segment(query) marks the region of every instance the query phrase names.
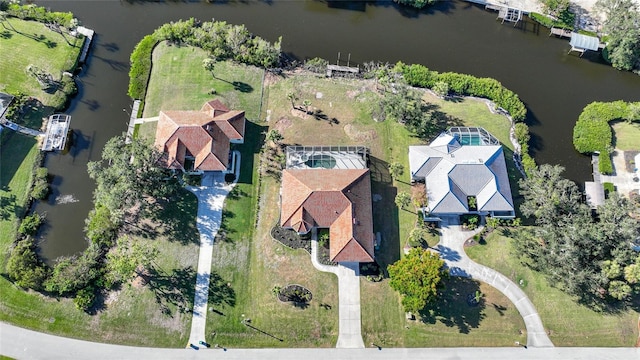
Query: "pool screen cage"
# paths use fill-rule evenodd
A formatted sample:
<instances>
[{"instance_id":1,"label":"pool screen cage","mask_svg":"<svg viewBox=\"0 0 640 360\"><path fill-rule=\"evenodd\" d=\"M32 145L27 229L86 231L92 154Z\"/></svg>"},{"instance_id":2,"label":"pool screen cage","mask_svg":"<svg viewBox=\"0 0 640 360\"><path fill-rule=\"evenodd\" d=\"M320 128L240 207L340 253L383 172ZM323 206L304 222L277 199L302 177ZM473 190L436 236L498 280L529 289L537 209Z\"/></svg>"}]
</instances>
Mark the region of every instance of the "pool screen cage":
<instances>
[{"instance_id":1,"label":"pool screen cage","mask_svg":"<svg viewBox=\"0 0 640 360\"><path fill-rule=\"evenodd\" d=\"M483 128L479 127L452 127L447 130L448 134L452 136L457 138L459 142L463 144L482 145L500 145L500 142L490 133ZM476 144L474 140L478 139L480 143Z\"/></svg>"},{"instance_id":2,"label":"pool screen cage","mask_svg":"<svg viewBox=\"0 0 640 360\"><path fill-rule=\"evenodd\" d=\"M364 146L288 146L286 149L286 168L291 169L306 169L313 168L336 169L363 169L367 168L367 158L370 150Z\"/></svg>"}]
</instances>

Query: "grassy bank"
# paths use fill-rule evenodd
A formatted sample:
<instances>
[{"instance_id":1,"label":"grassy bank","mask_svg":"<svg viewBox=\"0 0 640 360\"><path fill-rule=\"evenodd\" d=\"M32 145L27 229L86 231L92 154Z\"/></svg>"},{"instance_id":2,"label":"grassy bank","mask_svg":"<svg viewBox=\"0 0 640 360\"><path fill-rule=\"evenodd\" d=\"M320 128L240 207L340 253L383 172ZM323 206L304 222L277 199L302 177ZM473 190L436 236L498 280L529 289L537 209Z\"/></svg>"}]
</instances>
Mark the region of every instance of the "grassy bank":
<instances>
[{"instance_id":1,"label":"grassy bank","mask_svg":"<svg viewBox=\"0 0 640 360\"><path fill-rule=\"evenodd\" d=\"M485 245L479 245L466 249L467 254L476 261L497 270L517 283L523 282L522 288L534 304L546 329L550 332L550 338L556 346L620 346L625 347L634 345L638 337L637 321L640 313L630 310L614 314L608 314L593 311L586 307L578 304L575 299L559 290L550 286L542 274L533 271L521 264L514 254L512 239L494 231L488 238Z\"/></svg>"},{"instance_id":2,"label":"grassy bank","mask_svg":"<svg viewBox=\"0 0 640 360\"><path fill-rule=\"evenodd\" d=\"M29 65L33 65L51 75L54 80L60 80L63 71L73 72L83 44L83 39L78 39L66 34L62 35L46 28L45 24L33 21L26 21L10 17L2 24L6 25L0 31L0 60L3 70L0 74L0 83L5 87L0 87L0 91L12 94L23 93L38 98L44 105L51 105L54 100L54 94L43 91L35 78L27 73L25 68Z\"/></svg>"}]
</instances>

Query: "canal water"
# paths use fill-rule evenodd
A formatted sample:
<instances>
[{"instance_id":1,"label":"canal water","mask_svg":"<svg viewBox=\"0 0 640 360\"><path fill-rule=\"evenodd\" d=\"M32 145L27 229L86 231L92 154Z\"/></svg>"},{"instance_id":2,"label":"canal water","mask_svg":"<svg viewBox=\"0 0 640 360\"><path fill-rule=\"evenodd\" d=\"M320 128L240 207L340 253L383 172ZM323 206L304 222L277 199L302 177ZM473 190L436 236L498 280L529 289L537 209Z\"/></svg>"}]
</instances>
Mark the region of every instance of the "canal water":
<instances>
[{"instance_id":1,"label":"canal water","mask_svg":"<svg viewBox=\"0 0 640 360\"><path fill-rule=\"evenodd\" d=\"M73 116L74 144L68 154L47 155L46 165L53 176L53 194L48 202L37 204L36 211L47 213L47 224L42 233L41 255L49 261L59 256L77 253L87 247L83 234L84 220L92 207L93 182L86 174L86 162L99 159L101 150L108 139L125 131L132 102L127 95L129 56L136 43L163 23L193 17L203 20L222 20L236 24L245 24L250 31L271 41L283 36L283 52L295 59L321 57L334 61L339 51L344 65L349 53L352 64L372 61L419 63L438 71L452 71L497 79L520 96L530 110L527 122L532 130L534 155L538 163L560 164L566 168L566 176L581 183L591 177L590 159L575 152L572 143L572 128L583 107L593 101L627 100L640 102L640 76L618 71L601 62L597 54L586 54L581 58L574 54L567 54L569 41L548 37L548 30L530 23L519 28L496 21L496 13L466 2L447 1L420 12L398 8L392 1L368 2L318 1L307 0L285 1L220 1L216 3L185 1L150 2L107 0L103 1L40 1L39 4L57 11L72 11L84 25L97 31L93 47L86 65L78 78L80 92L67 112Z\"/></svg>"}]
</instances>

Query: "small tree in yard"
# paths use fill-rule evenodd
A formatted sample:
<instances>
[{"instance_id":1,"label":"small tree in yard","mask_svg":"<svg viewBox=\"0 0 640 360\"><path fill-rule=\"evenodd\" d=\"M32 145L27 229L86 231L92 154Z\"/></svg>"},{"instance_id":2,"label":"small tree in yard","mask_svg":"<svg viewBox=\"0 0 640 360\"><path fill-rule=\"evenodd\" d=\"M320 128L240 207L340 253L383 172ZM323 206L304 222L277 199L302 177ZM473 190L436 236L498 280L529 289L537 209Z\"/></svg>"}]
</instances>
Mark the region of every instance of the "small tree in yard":
<instances>
[{"instance_id":1,"label":"small tree in yard","mask_svg":"<svg viewBox=\"0 0 640 360\"><path fill-rule=\"evenodd\" d=\"M297 95L295 93L291 92L290 91L287 95L287 99L290 100L292 108L293 109L295 109L296 108L295 103L298 99Z\"/></svg>"},{"instance_id":2,"label":"small tree in yard","mask_svg":"<svg viewBox=\"0 0 640 360\"><path fill-rule=\"evenodd\" d=\"M215 70L215 63L216 63L215 59L210 58L206 58L202 61L202 65L205 70L210 72L215 79L214 68Z\"/></svg>"},{"instance_id":3,"label":"small tree in yard","mask_svg":"<svg viewBox=\"0 0 640 360\"><path fill-rule=\"evenodd\" d=\"M305 113L308 114L310 113L310 109L311 105L312 104L310 100L305 100L304 99L303 104L305 111Z\"/></svg>"},{"instance_id":4,"label":"small tree in yard","mask_svg":"<svg viewBox=\"0 0 640 360\"><path fill-rule=\"evenodd\" d=\"M411 197L408 193L404 192L401 192L396 195L395 200L396 205L400 208L403 209L411 203Z\"/></svg>"},{"instance_id":5,"label":"small tree in yard","mask_svg":"<svg viewBox=\"0 0 640 360\"><path fill-rule=\"evenodd\" d=\"M404 166L400 163L396 162L392 162L394 163L389 164L389 170L393 178L396 179L404 173Z\"/></svg>"},{"instance_id":6,"label":"small tree in yard","mask_svg":"<svg viewBox=\"0 0 640 360\"><path fill-rule=\"evenodd\" d=\"M436 254L425 249L415 248L410 251L408 255L388 267L391 288L399 292L402 296L402 304L407 312L411 312L415 313L421 310L430 302L435 300L438 291L442 286L442 281L449 276L448 272L444 267L444 261Z\"/></svg>"}]
</instances>

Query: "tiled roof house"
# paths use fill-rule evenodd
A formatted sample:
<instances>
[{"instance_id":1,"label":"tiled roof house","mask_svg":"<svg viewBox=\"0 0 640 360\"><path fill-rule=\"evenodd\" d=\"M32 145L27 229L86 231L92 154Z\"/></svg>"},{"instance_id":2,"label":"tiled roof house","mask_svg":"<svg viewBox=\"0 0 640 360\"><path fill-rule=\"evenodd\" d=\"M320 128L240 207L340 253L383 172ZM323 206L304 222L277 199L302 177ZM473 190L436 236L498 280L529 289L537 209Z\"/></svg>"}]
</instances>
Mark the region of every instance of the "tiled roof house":
<instances>
[{"instance_id":1,"label":"tiled roof house","mask_svg":"<svg viewBox=\"0 0 640 360\"><path fill-rule=\"evenodd\" d=\"M515 214L503 149L501 145L486 144L479 140L479 135L468 144L461 144L459 134L442 133L429 146L410 146L409 152L411 176L413 181L424 181L426 185L427 204L424 210L426 218L436 219L440 216L473 213L503 218L513 218ZM476 209L471 208L469 197L475 197Z\"/></svg>"},{"instance_id":2,"label":"tiled roof house","mask_svg":"<svg viewBox=\"0 0 640 360\"><path fill-rule=\"evenodd\" d=\"M200 111L161 111L159 115L155 143L155 147L164 153L163 162L167 168L196 172L209 171L226 171L229 163L230 143L244 143L245 117L244 111L230 110L218 100L213 100L204 104Z\"/></svg>"},{"instance_id":3,"label":"tiled roof house","mask_svg":"<svg viewBox=\"0 0 640 360\"><path fill-rule=\"evenodd\" d=\"M369 168L360 169L290 168L283 170L281 192L281 227L290 228L301 234L307 233L314 228L329 228L329 234L330 260L336 262L374 262L374 238L372 216L371 185Z\"/></svg>"}]
</instances>

